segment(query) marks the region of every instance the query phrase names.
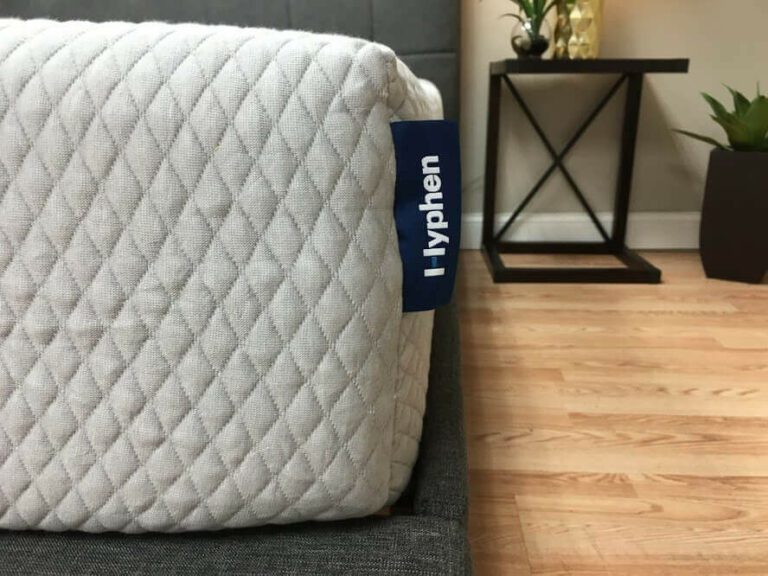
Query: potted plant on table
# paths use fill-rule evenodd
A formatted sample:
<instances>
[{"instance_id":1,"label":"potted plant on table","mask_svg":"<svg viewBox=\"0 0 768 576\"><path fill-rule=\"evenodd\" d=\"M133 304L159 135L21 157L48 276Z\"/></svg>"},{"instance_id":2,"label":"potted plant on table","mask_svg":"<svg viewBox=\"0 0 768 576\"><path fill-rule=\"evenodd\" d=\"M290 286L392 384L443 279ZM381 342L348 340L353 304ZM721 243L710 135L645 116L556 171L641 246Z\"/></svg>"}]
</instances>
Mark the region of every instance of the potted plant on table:
<instances>
[{"instance_id":1,"label":"potted plant on table","mask_svg":"<svg viewBox=\"0 0 768 576\"><path fill-rule=\"evenodd\" d=\"M760 93L751 101L741 93L730 88L734 109L730 111L718 100L707 94L702 94L714 113L712 117L725 131L728 139L727 145L709 137L681 130L677 132L715 146L710 159L702 215L700 238L701 257L708 277L754 283L762 282L768 269L768 169L768 98Z\"/></svg>"},{"instance_id":2,"label":"potted plant on table","mask_svg":"<svg viewBox=\"0 0 768 576\"><path fill-rule=\"evenodd\" d=\"M510 17L518 21L520 26L514 31L511 39L512 47L520 58L540 58L549 49L550 41L546 34L547 14L557 6L557 0L511 0L518 8L518 12L503 14L502 17Z\"/></svg>"}]
</instances>

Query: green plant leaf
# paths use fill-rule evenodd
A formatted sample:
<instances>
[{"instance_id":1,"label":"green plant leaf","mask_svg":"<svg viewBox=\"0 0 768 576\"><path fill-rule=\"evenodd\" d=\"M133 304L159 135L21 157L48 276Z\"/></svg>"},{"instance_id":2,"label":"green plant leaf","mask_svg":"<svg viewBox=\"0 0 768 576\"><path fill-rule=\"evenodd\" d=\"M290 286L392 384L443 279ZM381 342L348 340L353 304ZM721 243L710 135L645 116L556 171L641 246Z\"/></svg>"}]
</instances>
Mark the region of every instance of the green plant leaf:
<instances>
[{"instance_id":1,"label":"green plant leaf","mask_svg":"<svg viewBox=\"0 0 768 576\"><path fill-rule=\"evenodd\" d=\"M550 10L556 6L557 0L509 0L519 7L519 18L521 22L530 24L530 28L529 35L533 36L541 34L541 29L544 23L546 16Z\"/></svg>"},{"instance_id":2,"label":"green plant leaf","mask_svg":"<svg viewBox=\"0 0 768 576\"><path fill-rule=\"evenodd\" d=\"M537 32L537 34L540 29L541 25L541 12L542 14L541 0L532 0L532 17L531 15L532 24Z\"/></svg>"},{"instance_id":3,"label":"green plant leaf","mask_svg":"<svg viewBox=\"0 0 768 576\"><path fill-rule=\"evenodd\" d=\"M728 112L722 103L718 100L712 96L706 93L702 93L703 98L705 99L712 109L716 118L731 118L734 116L729 112Z\"/></svg>"},{"instance_id":4,"label":"green plant leaf","mask_svg":"<svg viewBox=\"0 0 768 576\"><path fill-rule=\"evenodd\" d=\"M744 151L752 149L755 144L750 128L744 121L735 117L722 117L712 116L712 119L723 127L727 134L730 145L735 150Z\"/></svg>"},{"instance_id":5,"label":"green plant leaf","mask_svg":"<svg viewBox=\"0 0 768 576\"><path fill-rule=\"evenodd\" d=\"M520 8L523 12L529 19L533 18L534 14L534 8L531 0L513 0Z\"/></svg>"},{"instance_id":6,"label":"green plant leaf","mask_svg":"<svg viewBox=\"0 0 768 576\"><path fill-rule=\"evenodd\" d=\"M674 132L681 134L694 139L700 141L710 144L720 149L726 150L730 148L729 147L713 138L706 136L683 130L673 129Z\"/></svg>"},{"instance_id":7,"label":"green plant leaf","mask_svg":"<svg viewBox=\"0 0 768 576\"><path fill-rule=\"evenodd\" d=\"M750 105L743 117L744 122L749 128L751 134L756 144L758 144L765 139L768 134L768 98L764 96L758 96Z\"/></svg>"},{"instance_id":8,"label":"green plant leaf","mask_svg":"<svg viewBox=\"0 0 768 576\"><path fill-rule=\"evenodd\" d=\"M504 13L506 14L502 14L499 18L509 17L517 20L523 24L525 24L526 20L518 14L516 13Z\"/></svg>"},{"instance_id":9,"label":"green plant leaf","mask_svg":"<svg viewBox=\"0 0 768 576\"><path fill-rule=\"evenodd\" d=\"M736 115L743 116L749 110L750 106L750 101L745 95L738 91L728 86L726 86L733 98L735 110Z\"/></svg>"},{"instance_id":10,"label":"green plant leaf","mask_svg":"<svg viewBox=\"0 0 768 576\"><path fill-rule=\"evenodd\" d=\"M721 148L747 152L753 151L768 152L768 97L762 96L758 84L758 96L750 102L741 92L726 86L733 98L734 108L733 112L728 111L720 101L706 93L702 93L703 97L713 111L712 119L724 129L728 138L729 146L720 143L714 139L691 132L680 130L676 132Z\"/></svg>"}]
</instances>

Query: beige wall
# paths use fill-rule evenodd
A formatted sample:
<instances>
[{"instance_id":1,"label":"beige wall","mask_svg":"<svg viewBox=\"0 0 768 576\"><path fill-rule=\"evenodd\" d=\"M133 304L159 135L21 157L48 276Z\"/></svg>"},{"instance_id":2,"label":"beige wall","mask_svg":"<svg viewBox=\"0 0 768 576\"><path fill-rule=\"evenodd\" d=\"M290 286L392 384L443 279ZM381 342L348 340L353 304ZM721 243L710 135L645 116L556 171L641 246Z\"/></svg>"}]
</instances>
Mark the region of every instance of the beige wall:
<instances>
[{"instance_id":1,"label":"beige wall","mask_svg":"<svg viewBox=\"0 0 768 576\"><path fill-rule=\"evenodd\" d=\"M606 57L690 57L692 62L690 75L650 76L646 82L636 167L633 209L637 211L696 211L700 207L708 156L707 147L671 133L670 128L679 127L722 137L708 117L707 108L698 93L703 90L725 98L724 82L753 95L758 79L768 93L768 0L606 0L602 55ZM483 185L489 61L510 57L509 32L513 21L497 17L512 6L508 0L463 0L462 133L464 164L465 212L480 212ZM566 141L599 96L611 83L607 78L538 78L521 83L522 91L557 145ZM599 210L610 210L615 182L622 102L620 98L605 112L566 162ZM525 121L504 96L501 156L510 160L500 171L501 211L510 210L514 201L531 187L548 165L548 158ZM549 184L533 207L540 212L578 211L563 179L558 174Z\"/></svg>"}]
</instances>

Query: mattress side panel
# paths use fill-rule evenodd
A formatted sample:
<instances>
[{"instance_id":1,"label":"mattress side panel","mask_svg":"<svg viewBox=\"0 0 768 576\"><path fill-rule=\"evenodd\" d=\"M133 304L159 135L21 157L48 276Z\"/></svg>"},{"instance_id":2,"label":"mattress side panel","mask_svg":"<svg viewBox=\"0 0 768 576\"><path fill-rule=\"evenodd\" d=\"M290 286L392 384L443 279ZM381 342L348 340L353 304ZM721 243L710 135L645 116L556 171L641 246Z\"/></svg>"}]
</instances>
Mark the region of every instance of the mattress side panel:
<instances>
[{"instance_id":1,"label":"mattress side panel","mask_svg":"<svg viewBox=\"0 0 768 576\"><path fill-rule=\"evenodd\" d=\"M426 395L429 373L434 312L404 313L400 329L399 344L398 373L395 396L395 412L392 461L388 503L393 505L409 482L418 454L426 403ZM390 105L394 109L394 120L431 120L443 118L442 100L438 90L432 83L416 78L403 62L397 61L395 87L390 93Z\"/></svg>"},{"instance_id":2,"label":"mattress side panel","mask_svg":"<svg viewBox=\"0 0 768 576\"><path fill-rule=\"evenodd\" d=\"M364 41L302 33L194 25L0 21L0 369L0 528L137 532L203 530L367 515L386 503L391 472L395 377L401 316L401 269L392 214L394 169L387 100L392 54Z\"/></svg>"}]
</instances>

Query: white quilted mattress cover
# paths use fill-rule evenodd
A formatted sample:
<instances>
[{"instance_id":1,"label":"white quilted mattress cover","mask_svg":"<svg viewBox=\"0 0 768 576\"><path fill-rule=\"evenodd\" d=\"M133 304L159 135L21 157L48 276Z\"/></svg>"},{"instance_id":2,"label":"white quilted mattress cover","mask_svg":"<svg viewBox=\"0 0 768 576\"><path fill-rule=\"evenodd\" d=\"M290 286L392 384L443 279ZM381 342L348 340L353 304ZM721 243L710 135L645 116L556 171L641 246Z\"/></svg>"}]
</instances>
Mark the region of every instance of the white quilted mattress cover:
<instances>
[{"instance_id":1,"label":"white quilted mattress cover","mask_svg":"<svg viewBox=\"0 0 768 576\"><path fill-rule=\"evenodd\" d=\"M0 529L24 529L141 532L203 530L364 516L395 500L408 482L418 449L429 365L432 313L401 313L402 270L393 213L395 167L390 121L439 118L442 114L438 90L419 80L385 46L346 37L221 26L0 20Z\"/></svg>"}]
</instances>

